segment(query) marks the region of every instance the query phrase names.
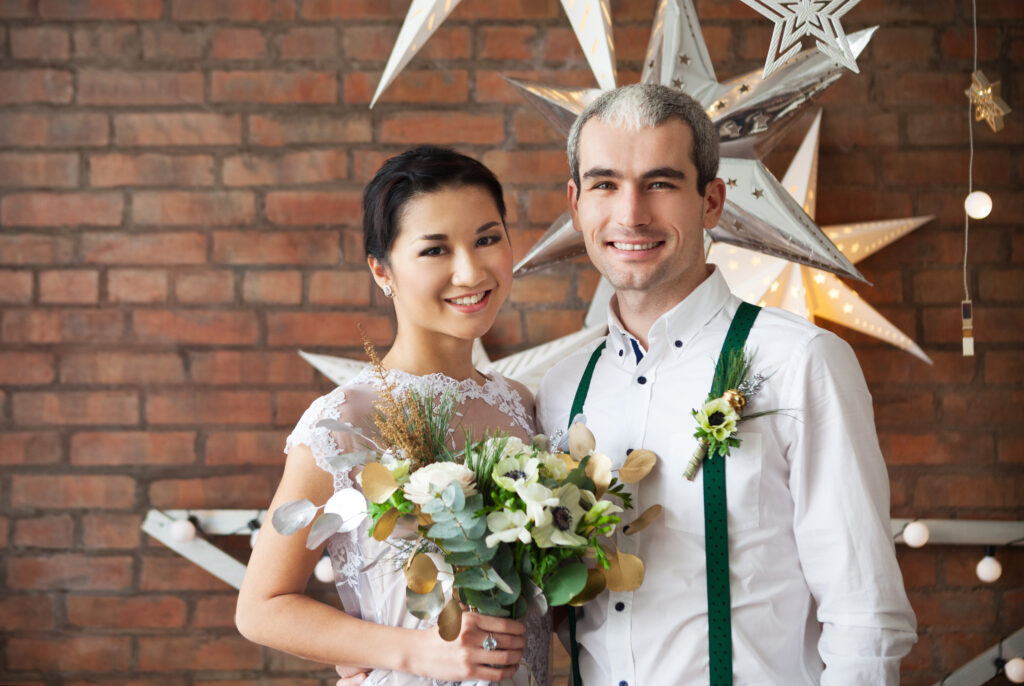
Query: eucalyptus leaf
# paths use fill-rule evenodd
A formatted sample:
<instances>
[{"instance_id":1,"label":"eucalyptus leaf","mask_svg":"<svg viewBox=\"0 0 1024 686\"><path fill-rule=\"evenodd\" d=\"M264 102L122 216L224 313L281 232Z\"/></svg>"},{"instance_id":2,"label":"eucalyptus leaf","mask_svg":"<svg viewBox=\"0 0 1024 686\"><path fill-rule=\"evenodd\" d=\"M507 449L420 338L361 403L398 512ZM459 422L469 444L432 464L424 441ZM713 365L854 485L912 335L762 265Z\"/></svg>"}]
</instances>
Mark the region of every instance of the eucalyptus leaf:
<instances>
[{"instance_id":1,"label":"eucalyptus leaf","mask_svg":"<svg viewBox=\"0 0 1024 686\"><path fill-rule=\"evenodd\" d=\"M462 537L452 537L450 538L444 539L444 549L450 553L459 552L467 552L477 550L477 541Z\"/></svg>"},{"instance_id":2,"label":"eucalyptus leaf","mask_svg":"<svg viewBox=\"0 0 1024 686\"><path fill-rule=\"evenodd\" d=\"M588 572L586 565L581 562L572 562L562 566L550 577L544 582L544 589L549 605L554 606L564 605L568 603L583 590L587 582Z\"/></svg>"},{"instance_id":3,"label":"eucalyptus leaf","mask_svg":"<svg viewBox=\"0 0 1024 686\"><path fill-rule=\"evenodd\" d=\"M619 470L618 479L624 483L629 484L637 483L650 473L653 468L657 464L658 458L656 454L649 450L643 449L635 449L629 453L623 465Z\"/></svg>"},{"instance_id":4,"label":"eucalyptus leaf","mask_svg":"<svg viewBox=\"0 0 1024 686\"><path fill-rule=\"evenodd\" d=\"M437 515L446 516L451 516L447 509L447 507L440 497L436 496L421 506L421 512L432 516L436 522L440 517Z\"/></svg>"},{"instance_id":5,"label":"eucalyptus leaf","mask_svg":"<svg viewBox=\"0 0 1024 686\"><path fill-rule=\"evenodd\" d=\"M569 433L569 445L570 453L575 460L580 460L591 453L596 448L596 441L593 434L586 425L580 422L575 422L570 426Z\"/></svg>"},{"instance_id":6,"label":"eucalyptus leaf","mask_svg":"<svg viewBox=\"0 0 1024 686\"><path fill-rule=\"evenodd\" d=\"M442 584L436 584L429 593L422 594L416 593L408 588L406 590L406 607L408 612L419 619L431 619L439 614L445 603Z\"/></svg>"},{"instance_id":7,"label":"eucalyptus leaf","mask_svg":"<svg viewBox=\"0 0 1024 686\"><path fill-rule=\"evenodd\" d=\"M294 534L305 527L313 520L319 508L307 499L288 502L275 509L271 519L273 526L278 533L285 536Z\"/></svg>"},{"instance_id":8,"label":"eucalyptus leaf","mask_svg":"<svg viewBox=\"0 0 1024 686\"><path fill-rule=\"evenodd\" d=\"M324 507L325 513L334 513L341 517L342 523L338 530L341 533L352 531L359 527L367 517L367 504L365 496L355 488L345 488L336 492L327 502Z\"/></svg>"},{"instance_id":9,"label":"eucalyptus leaf","mask_svg":"<svg viewBox=\"0 0 1024 686\"><path fill-rule=\"evenodd\" d=\"M456 512L461 511L465 505L465 496L460 484L456 482L451 482L444 490L441 495L441 498L446 507Z\"/></svg>"},{"instance_id":10,"label":"eucalyptus leaf","mask_svg":"<svg viewBox=\"0 0 1024 686\"><path fill-rule=\"evenodd\" d=\"M391 535L401 514L397 509L392 508L381 516L373 528L373 538L378 541L383 541Z\"/></svg>"},{"instance_id":11,"label":"eucalyptus leaf","mask_svg":"<svg viewBox=\"0 0 1024 686\"><path fill-rule=\"evenodd\" d=\"M479 512L483 507L483 495L478 493L465 499L465 503L462 509L473 513Z\"/></svg>"},{"instance_id":12,"label":"eucalyptus leaf","mask_svg":"<svg viewBox=\"0 0 1024 686\"><path fill-rule=\"evenodd\" d=\"M454 597L446 603L438 618L438 627L441 638L446 641L454 641L461 632L462 614L462 607L457 597Z\"/></svg>"},{"instance_id":13,"label":"eucalyptus leaf","mask_svg":"<svg viewBox=\"0 0 1024 686\"><path fill-rule=\"evenodd\" d=\"M493 582L496 587L502 591L509 594L513 594L513 589L501 576L493 567L486 570L485 574L488 579Z\"/></svg>"},{"instance_id":14,"label":"eucalyptus leaf","mask_svg":"<svg viewBox=\"0 0 1024 686\"><path fill-rule=\"evenodd\" d=\"M437 521L428 529L427 536L432 539L446 539L458 537L464 539L463 530L457 521L450 520L448 521Z\"/></svg>"},{"instance_id":15,"label":"eucalyptus leaf","mask_svg":"<svg viewBox=\"0 0 1024 686\"><path fill-rule=\"evenodd\" d=\"M343 522L342 518L338 515L333 513L324 513L315 519L307 537L306 544L307 549L313 550L321 545L334 534L337 533Z\"/></svg>"},{"instance_id":16,"label":"eucalyptus leaf","mask_svg":"<svg viewBox=\"0 0 1024 686\"><path fill-rule=\"evenodd\" d=\"M361 475L361 483L363 491L369 501L379 504L386 502L399 487L389 469L381 463L371 462L363 468Z\"/></svg>"},{"instance_id":17,"label":"eucalyptus leaf","mask_svg":"<svg viewBox=\"0 0 1024 686\"><path fill-rule=\"evenodd\" d=\"M363 436L363 429L350 423L332 419L326 418L318 421L315 425L318 428L324 428L330 431L336 431L344 433L350 433Z\"/></svg>"},{"instance_id":18,"label":"eucalyptus leaf","mask_svg":"<svg viewBox=\"0 0 1024 686\"><path fill-rule=\"evenodd\" d=\"M333 471L340 472L347 471L353 468L367 463L376 456L376 452L369 450L358 450L338 453L325 458L328 465Z\"/></svg>"},{"instance_id":19,"label":"eucalyptus leaf","mask_svg":"<svg viewBox=\"0 0 1024 686\"><path fill-rule=\"evenodd\" d=\"M477 610L482 614L495 617L508 617L510 613L492 596L486 593L470 589L464 589L463 592L465 597L466 603Z\"/></svg>"},{"instance_id":20,"label":"eucalyptus leaf","mask_svg":"<svg viewBox=\"0 0 1024 686\"><path fill-rule=\"evenodd\" d=\"M405 575L408 588L418 594L426 594L432 591L437 583L438 571L433 559L425 553L418 553L413 556L405 569Z\"/></svg>"},{"instance_id":21,"label":"eucalyptus leaf","mask_svg":"<svg viewBox=\"0 0 1024 686\"><path fill-rule=\"evenodd\" d=\"M494 581L489 578L483 570L477 567L474 567L455 574L454 579L455 586L466 589L483 591L493 589L496 585Z\"/></svg>"},{"instance_id":22,"label":"eucalyptus leaf","mask_svg":"<svg viewBox=\"0 0 1024 686\"><path fill-rule=\"evenodd\" d=\"M459 566L473 566L488 562L493 558L496 548L488 548L484 545L475 551L469 552L459 552L449 554L447 558L452 565Z\"/></svg>"}]
</instances>

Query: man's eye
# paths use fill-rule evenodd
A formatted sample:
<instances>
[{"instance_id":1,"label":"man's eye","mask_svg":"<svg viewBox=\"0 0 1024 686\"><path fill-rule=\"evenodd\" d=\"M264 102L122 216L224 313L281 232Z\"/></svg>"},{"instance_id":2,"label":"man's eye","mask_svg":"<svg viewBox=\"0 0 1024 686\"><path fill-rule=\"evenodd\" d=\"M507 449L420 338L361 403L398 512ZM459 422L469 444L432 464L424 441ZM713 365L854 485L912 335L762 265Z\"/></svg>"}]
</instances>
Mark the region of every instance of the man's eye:
<instances>
[{"instance_id":1,"label":"man's eye","mask_svg":"<svg viewBox=\"0 0 1024 686\"><path fill-rule=\"evenodd\" d=\"M664 189L674 187L669 182L661 181L657 181L650 184L650 188L655 189Z\"/></svg>"},{"instance_id":2,"label":"man's eye","mask_svg":"<svg viewBox=\"0 0 1024 686\"><path fill-rule=\"evenodd\" d=\"M592 187L593 190L609 190L614 188L614 186L611 182L605 181L595 183Z\"/></svg>"}]
</instances>

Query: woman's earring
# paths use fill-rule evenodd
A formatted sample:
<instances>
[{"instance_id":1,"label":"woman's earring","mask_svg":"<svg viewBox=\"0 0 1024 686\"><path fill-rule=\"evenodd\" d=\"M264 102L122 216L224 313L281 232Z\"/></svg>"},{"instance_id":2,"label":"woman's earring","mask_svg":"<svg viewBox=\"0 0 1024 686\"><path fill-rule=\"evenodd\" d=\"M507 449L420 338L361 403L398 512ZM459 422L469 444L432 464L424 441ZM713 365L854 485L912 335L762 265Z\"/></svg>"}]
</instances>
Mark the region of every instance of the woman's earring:
<instances>
[{"instance_id":1,"label":"woman's earring","mask_svg":"<svg viewBox=\"0 0 1024 686\"><path fill-rule=\"evenodd\" d=\"M383 293L385 297L389 298L393 298L394 292L390 284L385 284L382 288Z\"/></svg>"}]
</instances>

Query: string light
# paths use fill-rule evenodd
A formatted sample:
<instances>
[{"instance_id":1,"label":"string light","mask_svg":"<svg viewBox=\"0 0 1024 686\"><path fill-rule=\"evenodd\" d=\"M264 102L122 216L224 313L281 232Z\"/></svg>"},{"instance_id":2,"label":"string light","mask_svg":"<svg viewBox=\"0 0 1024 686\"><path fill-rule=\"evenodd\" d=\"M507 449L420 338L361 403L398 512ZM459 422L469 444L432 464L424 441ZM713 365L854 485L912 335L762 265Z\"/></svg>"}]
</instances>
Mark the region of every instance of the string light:
<instances>
[{"instance_id":1,"label":"string light","mask_svg":"<svg viewBox=\"0 0 1024 686\"><path fill-rule=\"evenodd\" d=\"M194 540L197 535L197 520L193 514L186 519L176 520L169 525L168 530L168 534L172 540L182 543Z\"/></svg>"},{"instance_id":2,"label":"string light","mask_svg":"<svg viewBox=\"0 0 1024 686\"><path fill-rule=\"evenodd\" d=\"M314 569L314 575L317 580L323 583L328 583L334 580L334 574L332 564L330 558L324 555L317 563Z\"/></svg>"},{"instance_id":3,"label":"string light","mask_svg":"<svg viewBox=\"0 0 1024 686\"><path fill-rule=\"evenodd\" d=\"M968 216L974 219L984 219L989 215L992 209L993 205L991 197L985 191L972 191L966 198L964 202L965 210Z\"/></svg>"},{"instance_id":4,"label":"string light","mask_svg":"<svg viewBox=\"0 0 1024 686\"><path fill-rule=\"evenodd\" d=\"M905 544L913 548L919 548L924 546L928 541L930 536L930 532L927 526L922 522L915 520L908 523L903 529L901 533Z\"/></svg>"},{"instance_id":5,"label":"string light","mask_svg":"<svg viewBox=\"0 0 1024 686\"><path fill-rule=\"evenodd\" d=\"M249 539L250 548L254 548L256 543L257 538L260 530L260 526L257 519L253 519L248 522L247 526L250 532Z\"/></svg>"},{"instance_id":6,"label":"string light","mask_svg":"<svg viewBox=\"0 0 1024 686\"><path fill-rule=\"evenodd\" d=\"M985 549L985 556L976 564L976 573L979 579L985 583L993 583L1001 577L1002 571L1002 565L994 556L994 546L987 546Z\"/></svg>"},{"instance_id":7,"label":"string light","mask_svg":"<svg viewBox=\"0 0 1024 686\"><path fill-rule=\"evenodd\" d=\"M1016 657L1005 663L1003 669L1007 679L1013 683L1024 683L1024 658Z\"/></svg>"}]
</instances>

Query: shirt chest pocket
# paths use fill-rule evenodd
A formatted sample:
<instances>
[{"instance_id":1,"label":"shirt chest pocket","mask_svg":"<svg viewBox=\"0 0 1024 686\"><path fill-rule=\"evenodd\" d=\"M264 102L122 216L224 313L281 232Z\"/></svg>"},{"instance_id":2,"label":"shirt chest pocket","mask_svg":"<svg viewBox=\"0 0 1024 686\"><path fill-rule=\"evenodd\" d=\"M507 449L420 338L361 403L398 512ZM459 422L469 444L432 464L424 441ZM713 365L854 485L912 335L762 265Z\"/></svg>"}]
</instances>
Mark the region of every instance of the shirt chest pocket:
<instances>
[{"instance_id":1,"label":"shirt chest pocket","mask_svg":"<svg viewBox=\"0 0 1024 686\"><path fill-rule=\"evenodd\" d=\"M681 433L673 439L674 453L671 459L662 461L648 491L648 483L643 481L643 487L650 499L644 498L646 507L655 502L663 504L664 523L668 528L704 536L703 466L693 482L688 482L682 474L692 454L691 446L695 449L697 440L689 433ZM761 434L739 432L736 436L742 444L731 449L730 455L726 457L726 494L729 531L741 531L759 527L760 493L763 451Z\"/></svg>"}]
</instances>

